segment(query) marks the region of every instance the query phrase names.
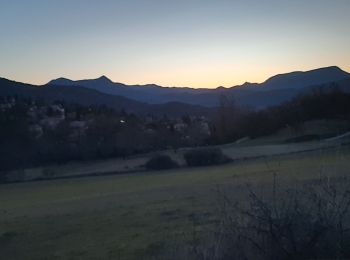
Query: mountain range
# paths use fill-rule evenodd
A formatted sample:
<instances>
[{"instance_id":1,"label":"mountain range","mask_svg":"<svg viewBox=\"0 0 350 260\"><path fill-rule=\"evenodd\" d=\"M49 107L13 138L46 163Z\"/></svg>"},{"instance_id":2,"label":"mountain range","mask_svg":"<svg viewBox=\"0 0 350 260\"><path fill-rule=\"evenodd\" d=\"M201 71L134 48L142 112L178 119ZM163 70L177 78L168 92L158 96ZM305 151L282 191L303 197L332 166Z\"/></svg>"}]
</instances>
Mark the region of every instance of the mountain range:
<instances>
[{"instance_id":1,"label":"mountain range","mask_svg":"<svg viewBox=\"0 0 350 260\"><path fill-rule=\"evenodd\" d=\"M304 72L300 71L276 75L268 79L262 83L245 83L241 85L228 88L220 87L213 89L202 89L168 87L164 87L153 84L143 85L127 85L120 83L113 82L105 76L100 77L96 79L80 80L76 81L64 78L60 78L53 80L42 86L31 85L0 78L0 96L9 95L13 94L53 100L61 100L78 103L85 105L95 104L99 105L103 104L118 109L123 108L132 112L141 113L149 113L158 114L163 113L174 115L183 113L196 114L208 113L214 107L219 106L220 96L224 95L233 97L239 105L258 109L270 106L277 105L289 100L298 95L310 91L315 88L326 87L334 83L345 92L350 92L350 74L342 70L338 67L332 66Z\"/></svg>"},{"instance_id":2,"label":"mountain range","mask_svg":"<svg viewBox=\"0 0 350 260\"><path fill-rule=\"evenodd\" d=\"M113 82L105 76L96 79L72 81L68 79L62 78L50 81L47 85L66 86L80 86L92 89L108 94L122 96L139 101L154 104L160 104L170 102L181 102L204 106L217 106L219 101L219 96L223 94L234 96L242 105L246 105L254 107L261 107L278 104L287 100L309 87L335 82L350 78L350 74L335 66L312 70L305 72L294 72L273 76L261 84L253 83L246 83L242 85L228 88L221 87L214 89L200 89L169 87L162 87L154 84L144 85L128 85Z\"/></svg>"}]
</instances>

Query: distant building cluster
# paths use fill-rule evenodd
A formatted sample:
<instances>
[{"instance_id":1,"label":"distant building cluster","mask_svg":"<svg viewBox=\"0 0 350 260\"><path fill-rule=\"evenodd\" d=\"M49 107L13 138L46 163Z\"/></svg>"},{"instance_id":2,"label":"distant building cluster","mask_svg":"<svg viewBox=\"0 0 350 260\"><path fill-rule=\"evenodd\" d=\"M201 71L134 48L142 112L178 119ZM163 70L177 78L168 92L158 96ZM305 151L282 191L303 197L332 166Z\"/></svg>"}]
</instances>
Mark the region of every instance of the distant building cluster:
<instances>
[{"instance_id":1,"label":"distant building cluster","mask_svg":"<svg viewBox=\"0 0 350 260\"><path fill-rule=\"evenodd\" d=\"M165 143L169 140L175 144L166 146L169 147L177 146L173 139L179 139L178 145L199 145L203 144L203 140L207 139L211 134L210 125L208 119L203 116L184 116L176 118L158 117L150 115L144 116L137 116L129 114L124 111L116 112L105 107L101 108L97 107L86 107L58 102L49 103L31 100L22 100L12 97L0 99L0 110L5 116L9 111L13 117L22 118L26 124L28 131L32 138L39 139L47 132L64 132L65 141L74 142L78 141L83 137L85 137L89 128L95 131L101 124L101 119L105 125L105 132L113 132L117 133L121 132L123 128L131 128L139 133L144 134L146 139L152 136L156 136ZM104 130L98 133L103 136Z\"/></svg>"}]
</instances>

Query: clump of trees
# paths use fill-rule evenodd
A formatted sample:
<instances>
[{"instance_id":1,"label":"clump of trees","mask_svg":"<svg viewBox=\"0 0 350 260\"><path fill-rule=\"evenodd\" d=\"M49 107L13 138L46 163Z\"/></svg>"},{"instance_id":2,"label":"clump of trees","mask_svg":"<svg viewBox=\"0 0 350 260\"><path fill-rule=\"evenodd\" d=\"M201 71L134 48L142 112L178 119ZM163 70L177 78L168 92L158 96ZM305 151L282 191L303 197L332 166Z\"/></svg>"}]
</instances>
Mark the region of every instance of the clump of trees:
<instances>
[{"instance_id":1,"label":"clump of trees","mask_svg":"<svg viewBox=\"0 0 350 260\"><path fill-rule=\"evenodd\" d=\"M290 101L279 106L267 108L262 110L250 110L239 107L234 101L234 97L223 97L216 116L213 121L212 128L212 135L211 143L215 144L231 142L247 136L254 138L272 134L281 129L287 126L297 129L302 123L310 120L321 119L341 119L350 120L350 94L341 91L334 86L328 89L316 89L312 92L307 94L301 95Z\"/></svg>"},{"instance_id":2,"label":"clump of trees","mask_svg":"<svg viewBox=\"0 0 350 260\"><path fill-rule=\"evenodd\" d=\"M200 146L211 144L219 144L231 142L247 136L253 138L272 134L282 128L288 126L296 128L305 121L316 119L337 118L350 120L350 94L343 93L335 88L325 90L316 90L311 94L300 96L291 101L279 106L256 111L238 107L232 98L223 97L216 116L204 121L187 117L171 119L166 116L159 118L137 115L123 111L117 111L105 106L85 106L57 101L48 103L44 100L33 100L28 98L14 97L0 98L0 171L37 166L53 163L62 163L72 160L87 160L111 157L125 157L136 154L173 148ZM216 164L227 161L218 151L196 151L188 153L186 161L192 166Z\"/></svg>"},{"instance_id":3,"label":"clump of trees","mask_svg":"<svg viewBox=\"0 0 350 260\"><path fill-rule=\"evenodd\" d=\"M180 165L169 156L167 155L157 155L153 157L146 163L146 169L153 170L160 170L178 168L179 166Z\"/></svg>"},{"instance_id":4,"label":"clump of trees","mask_svg":"<svg viewBox=\"0 0 350 260\"><path fill-rule=\"evenodd\" d=\"M222 164L230 162L231 160L230 158L223 154L222 150L218 148L197 148L199 149L194 149L189 151L184 154L184 158L188 166L205 166Z\"/></svg>"},{"instance_id":5,"label":"clump of trees","mask_svg":"<svg viewBox=\"0 0 350 260\"><path fill-rule=\"evenodd\" d=\"M39 166L55 163L63 163L73 160L87 160L112 157L120 157L124 158L135 154L180 147L193 144L195 135L195 143L200 145L205 136L199 138L194 134L182 133L174 129L173 125L175 120L167 117L151 117L136 115L123 110L117 111L105 106L85 106L57 101L48 103L43 100L35 100L15 96L0 99L0 171ZM58 117L55 113L54 108L58 108L62 111Z\"/></svg>"}]
</instances>

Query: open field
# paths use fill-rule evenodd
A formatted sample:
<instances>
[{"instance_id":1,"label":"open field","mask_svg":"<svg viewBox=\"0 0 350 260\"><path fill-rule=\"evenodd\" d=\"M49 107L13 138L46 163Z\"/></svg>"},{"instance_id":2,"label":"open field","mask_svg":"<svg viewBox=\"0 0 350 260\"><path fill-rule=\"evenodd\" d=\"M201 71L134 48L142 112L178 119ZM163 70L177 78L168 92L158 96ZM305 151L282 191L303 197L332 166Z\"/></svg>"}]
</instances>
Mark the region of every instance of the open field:
<instances>
[{"instance_id":1,"label":"open field","mask_svg":"<svg viewBox=\"0 0 350 260\"><path fill-rule=\"evenodd\" d=\"M293 186L324 177L341 177L349 175L350 163L350 146L339 146L333 148L285 155L267 156L262 158L242 160L227 165L203 168L192 168L155 172L143 172L130 174L45 181L0 185L0 259L149 259L166 249L193 239L193 231L204 236L216 224L217 214L218 190L226 192L229 196L238 200L244 200L247 191L246 184L256 186L260 193L270 193L273 173L277 173L278 186Z\"/></svg>"}]
</instances>

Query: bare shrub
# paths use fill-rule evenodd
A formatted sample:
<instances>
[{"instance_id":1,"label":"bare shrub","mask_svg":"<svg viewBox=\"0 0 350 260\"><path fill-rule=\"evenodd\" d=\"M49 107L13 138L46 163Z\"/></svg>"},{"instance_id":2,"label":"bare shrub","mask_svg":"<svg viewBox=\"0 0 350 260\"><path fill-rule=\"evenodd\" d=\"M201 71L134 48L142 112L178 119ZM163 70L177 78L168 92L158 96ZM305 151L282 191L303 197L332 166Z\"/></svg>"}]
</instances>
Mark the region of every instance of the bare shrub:
<instances>
[{"instance_id":1,"label":"bare shrub","mask_svg":"<svg viewBox=\"0 0 350 260\"><path fill-rule=\"evenodd\" d=\"M348 259L350 255L350 217L349 213L350 199L349 183L346 178L333 180L323 179L307 183L298 188L278 191L274 182L271 195L263 197L249 187L249 197L246 204L235 201L219 190L218 211L219 224L215 228L211 236L205 238L199 243L190 243L176 250L171 257L165 259L176 259L179 255L183 259L217 260L238 259Z\"/></svg>"},{"instance_id":2,"label":"bare shrub","mask_svg":"<svg viewBox=\"0 0 350 260\"><path fill-rule=\"evenodd\" d=\"M147 169L154 170L170 169L179 167L178 163L171 158L170 156L166 155L158 155L153 157L152 157L145 165Z\"/></svg>"},{"instance_id":3,"label":"bare shrub","mask_svg":"<svg viewBox=\"0 0 350 260\"><path fill-rule=\"evenodd\" d=\"M184 157L188 166L204 166L220 164L227 163L231 161L232 160L222 153L222 150L218 148L198 148L200 149L195 149L191 150L184 154Z\"/></svg>"},{"instance_id":4,"label":"bare shrub","mask_svg":"<svg viewBox=\"0 0 350 260\"><path fill-rule=\"evenodd\" d=\"M216 237L220 244L220 255L216 259L293 259L350 258L349 209L350 203L350 191L347 185L333 184L328 180L321 180L311 185L305 185L301 189L287 190L277 193L274 185L272 198L264 198L252 190L249 190L249 203L245 206L239 205L239 203L230 201L228 197L222 195L223 200L221 204L222 230Z\"/></svg>"}]
</instances>

